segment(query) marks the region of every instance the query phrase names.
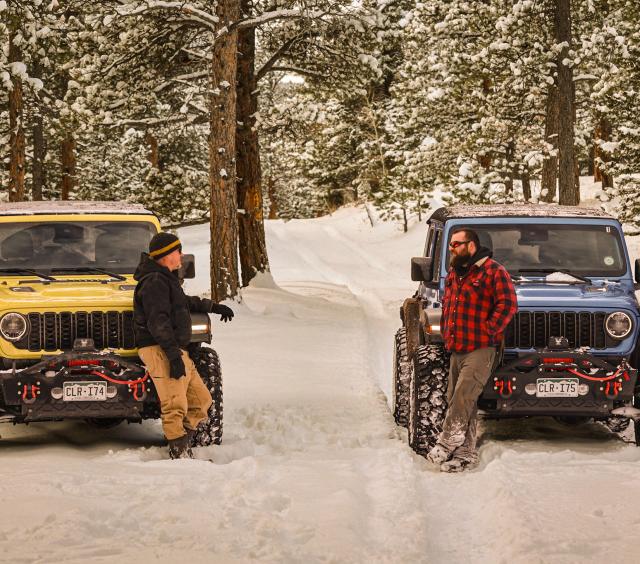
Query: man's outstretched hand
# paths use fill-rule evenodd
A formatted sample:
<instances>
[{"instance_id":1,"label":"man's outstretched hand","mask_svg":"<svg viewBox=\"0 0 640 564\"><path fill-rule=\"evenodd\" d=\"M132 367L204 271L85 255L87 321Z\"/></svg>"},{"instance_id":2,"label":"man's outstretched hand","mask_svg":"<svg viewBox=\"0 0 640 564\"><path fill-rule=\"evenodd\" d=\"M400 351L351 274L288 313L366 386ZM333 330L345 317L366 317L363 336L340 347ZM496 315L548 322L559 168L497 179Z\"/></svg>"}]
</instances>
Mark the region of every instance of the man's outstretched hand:
<instances>
[{"instance_id":1,"label":"man's outstretched hand","mask_svg":"<svg viewBox=\"0 0 640 564\"><path fill-rule=\"evenodd\" d=\"M232 320L234 316L233 310L229 307L225 305L221 304L212 304L211 308L211 312L215 314L219 314L221 321L227 322Z\"/></svg>"}]
</instances>

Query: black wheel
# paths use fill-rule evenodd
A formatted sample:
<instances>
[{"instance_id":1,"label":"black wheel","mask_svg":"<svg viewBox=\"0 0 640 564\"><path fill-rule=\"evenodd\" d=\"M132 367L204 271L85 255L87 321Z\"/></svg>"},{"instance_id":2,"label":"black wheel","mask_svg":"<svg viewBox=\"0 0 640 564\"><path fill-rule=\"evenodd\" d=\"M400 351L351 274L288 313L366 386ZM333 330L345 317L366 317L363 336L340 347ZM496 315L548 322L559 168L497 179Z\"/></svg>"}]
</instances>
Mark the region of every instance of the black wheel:
<instances>
[{"instance_id":1,"label":"black wheel","mask_svg":"<svg viewBox=\"0 0 640 564\"><path fill-rule=\"evenodd\" d=\"M449 360L449 355L445 350L443 345L429 344L417 348L411 372L408 427L409 443L412 449L419 454L425 454L434 446L441 431L447 408L447 400L446 395L448 382Z\"/></svg>"},{"instance_id":2,"label":"black wheel","mask_svg":"<svg viewBox=\"0 0 640 564\"><path fill-rule=\"evenodd\" d=\"M90 425L95 428L103 430L107 430L115 427L124 421L122 418L88 418L84 421Z\"/></svg>"},{"instance_id":3,"label":"black wheel","mask_svg":"<svg viewBox=\"0 0 640 564\"><path fill-rule=\"evenodd\" d=\"M636 446L640 447L640 420L634 420L635 442Z\"/></svg>"},{"instance_id":4,"label":"black wheel","mask_svg":"<svg viewBox=\"0 0 640 564\"><path fill-rule=\"evenodd\" d=\"M409 414L409 403L411 371L411 363L408 356L406 328L400 328L395 335L394 349L393 370L393 414L396 423L403 427L407 427Z\"/></svg>"},{"instance_id":5,"label":"black wheel","mask_svg":"<svg viewBox=\"0 0 640 564\"><path fill-rule=\"evenodd\" d=\"M222 439L223 425L223 400L221 367L217 352L208 346L199 347L190 349L189 355L193 361L200 376L212 395L213 401L208 413L208 419L202 422L196 430L190 446L195 447L202 446L219 445Z\"/></svg>"}]
</instances>

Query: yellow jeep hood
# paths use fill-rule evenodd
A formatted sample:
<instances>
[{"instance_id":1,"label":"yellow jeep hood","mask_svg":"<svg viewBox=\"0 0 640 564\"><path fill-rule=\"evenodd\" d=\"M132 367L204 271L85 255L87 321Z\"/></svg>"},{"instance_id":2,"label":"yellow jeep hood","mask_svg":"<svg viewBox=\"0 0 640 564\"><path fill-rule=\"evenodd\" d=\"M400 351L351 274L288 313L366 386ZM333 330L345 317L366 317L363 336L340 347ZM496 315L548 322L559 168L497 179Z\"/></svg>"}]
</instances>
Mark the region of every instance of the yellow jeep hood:
<instances>
[{"instance_id":1,"label":"yellow jeep hood","mask_svg":"<svg viewBox=\"0 0 640 564\"><path fill-rule=\"evenodd\" d=\"M48 283L31 278L19 277L9 277L0 279L0 315L8 311L17 311L23 313L31 311L76 311L90 308L94 310L105 309L133 309L133 292L136 283L132 276L126 276L127 280L120 280L114 281L106 275L102 276L72 275L74 276L54 277L59 281Z\"/></svg>"}]
</instances>

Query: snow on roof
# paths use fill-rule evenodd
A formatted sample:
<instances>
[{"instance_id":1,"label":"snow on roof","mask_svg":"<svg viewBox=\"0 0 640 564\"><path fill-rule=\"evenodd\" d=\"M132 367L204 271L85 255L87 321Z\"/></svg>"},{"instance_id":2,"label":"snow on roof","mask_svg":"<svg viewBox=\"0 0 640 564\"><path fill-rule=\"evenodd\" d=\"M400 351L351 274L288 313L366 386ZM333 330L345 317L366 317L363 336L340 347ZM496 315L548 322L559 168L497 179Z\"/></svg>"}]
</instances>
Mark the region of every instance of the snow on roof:
<instances>
[{"instance_id":1,"label":"snow on roof","mask_svg":"<svg viewBox=\"0 0 640 564\"><path fill-rule=\"evenodd\" d=\"M600 209L575 206L563 206L552 204L530 204L474 205L455 204L451 206L439 208L431 215L430 220L444 221L455 218L488 217L571 217L616 219L608 213Z\"/></svg>"},{"instance_id":2,"label":"snow on roof","mask_svg":"<svg viewBox=\"0 0 640 564\"><path fill-rule=\"evenodd\" d=\"M0 203L0 215L32 215L55 214L136 214L153 215L153 212L145 208L141 204L137 204L125 202L101 201L30 201L26 202L20 202Z\"/></svg>"}]
</instances>

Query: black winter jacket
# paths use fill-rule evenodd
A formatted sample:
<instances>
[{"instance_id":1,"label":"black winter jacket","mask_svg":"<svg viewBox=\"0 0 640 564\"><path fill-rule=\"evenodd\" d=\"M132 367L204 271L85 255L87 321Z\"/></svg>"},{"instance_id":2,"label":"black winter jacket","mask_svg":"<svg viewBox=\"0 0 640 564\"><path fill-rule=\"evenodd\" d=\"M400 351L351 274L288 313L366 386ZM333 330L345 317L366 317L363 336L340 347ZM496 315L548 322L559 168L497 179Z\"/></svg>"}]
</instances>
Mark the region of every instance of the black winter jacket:
<instances>
[{"instance_id":1,"label":"black winter jacket","mask_svg":"<svg viewBox=\"0 0 640 564\"><path fill-rule=\"evenodd\" d=\"M177 275L150 258L148 254L143 253L133 279L138 281L134 294L134 329L137 347L159 345L171 361L181 356L180 349L186 349L191 340L191 320L190 311L205 313L211 312L213 303L210 299L188 296L183 292Z\"/></svg>"}]
</instances>

